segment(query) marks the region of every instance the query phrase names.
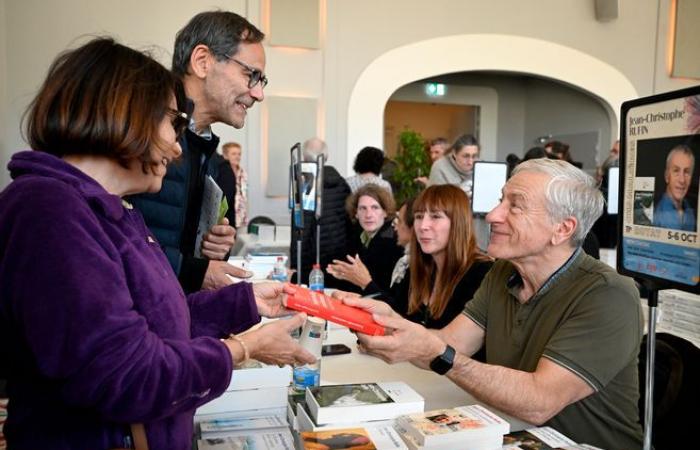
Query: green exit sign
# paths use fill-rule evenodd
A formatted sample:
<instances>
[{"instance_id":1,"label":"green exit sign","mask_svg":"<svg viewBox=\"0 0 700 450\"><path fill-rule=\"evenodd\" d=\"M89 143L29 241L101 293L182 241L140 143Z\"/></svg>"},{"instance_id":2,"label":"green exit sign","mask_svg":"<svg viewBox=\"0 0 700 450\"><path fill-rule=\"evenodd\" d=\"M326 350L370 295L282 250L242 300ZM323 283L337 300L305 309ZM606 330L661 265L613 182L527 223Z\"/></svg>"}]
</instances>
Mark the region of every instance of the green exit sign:
<instances>
[{"instance_id":1,"label":"green exit sign","mask_svg":"<svg viewBox=\"0 0 700 450\"><path fill-rule=\"evenodd\" d=\"M440 83L426 83L425 87L425 91L428 96L436 97L437 96L444 96L446 91L445 85Z\"/></svg>"}]
</instances>

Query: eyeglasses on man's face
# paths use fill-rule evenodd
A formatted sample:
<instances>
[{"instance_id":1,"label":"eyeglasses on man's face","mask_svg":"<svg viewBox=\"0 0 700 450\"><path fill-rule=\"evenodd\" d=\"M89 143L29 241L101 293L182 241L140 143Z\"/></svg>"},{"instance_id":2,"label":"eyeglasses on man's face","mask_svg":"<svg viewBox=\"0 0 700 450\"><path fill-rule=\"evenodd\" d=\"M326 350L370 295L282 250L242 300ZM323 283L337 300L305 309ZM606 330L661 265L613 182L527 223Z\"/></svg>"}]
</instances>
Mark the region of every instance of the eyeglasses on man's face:
<instances>
[{"instance_id":1,"label":"eyeglasses on man's face","mask_svg":"<svg viewBox=\"0 0 700 450\"><path fill-rule=\"evenodd\" d=\"M245 69L248 73L249 80L248 84L248 88L251 89L255 87L259 83L261 83L263 89L268 85L268 78L259 70L250 66L247 64L228 55L224 55L227 59L232 61L236 63Z\"/></svg>"},{"instance_id":2,"label":"eyeglasses on man's face","mask_svg":"<svg viewBox=\"0 0 700 450\"><path fill-rule=\"evenodd\" d=\"M167 113L171 118L171 123L174 130L178 138L182 135L187 128L189 124L189 116L185 112L179 111L168 107Z\"/></svg>"}]
</instances>

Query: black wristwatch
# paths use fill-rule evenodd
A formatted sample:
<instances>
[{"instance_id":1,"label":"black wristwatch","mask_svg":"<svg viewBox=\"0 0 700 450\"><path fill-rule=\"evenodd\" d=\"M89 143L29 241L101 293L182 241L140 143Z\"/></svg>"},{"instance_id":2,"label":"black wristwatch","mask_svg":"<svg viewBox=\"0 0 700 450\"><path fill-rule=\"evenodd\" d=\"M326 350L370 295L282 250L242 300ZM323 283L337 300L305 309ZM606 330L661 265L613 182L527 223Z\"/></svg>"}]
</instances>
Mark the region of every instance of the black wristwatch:
<instances>
[{"instance_id":1,"label":"black wristwatch","mask_svg":"<svg viewBox=\"0 0 700 450\"><path fill-rule=\"evenodd\" d=\"M430 369L440 375L446 374L453 366L455 355L455 349L448 344L445 350L441 355L436 357L431 361L430 365Z\"/></svg>"}]
</instances>

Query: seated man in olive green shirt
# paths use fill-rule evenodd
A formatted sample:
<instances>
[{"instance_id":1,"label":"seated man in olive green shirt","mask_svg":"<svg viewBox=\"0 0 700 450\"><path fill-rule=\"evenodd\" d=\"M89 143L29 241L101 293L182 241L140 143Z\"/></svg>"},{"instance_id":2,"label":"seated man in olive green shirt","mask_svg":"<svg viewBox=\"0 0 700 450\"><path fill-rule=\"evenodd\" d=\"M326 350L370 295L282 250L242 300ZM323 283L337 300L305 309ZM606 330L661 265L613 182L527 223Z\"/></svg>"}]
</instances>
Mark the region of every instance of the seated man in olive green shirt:
<instances>
[{"instance_id":1,"label":"seated man in olive green shirt","mask_svg":"<svg viewBox=\"0 0 700 450\"><path fill-rule=\"evenodd\" d=\"M361 349L390 363L409 361L418 366L443 374L482 402L528 422L551 426L577 441L608 449L641 449L643 436L637 407L638 393L637 358L643 330L640 301L634 283L580 250L581 243L602 211L603 199L592 178L566 162L538 158L518 165L504 188L502 202L486 216L492 231L487 253L498 259L464 312L443 329L430 331L417 324L404 320L384 303L361 299L344 300L373 312L378 322L394 330L390 335L378 337L360 335ZM486 364L469 358L486 343Z\"/></svg>"}]
</instances>

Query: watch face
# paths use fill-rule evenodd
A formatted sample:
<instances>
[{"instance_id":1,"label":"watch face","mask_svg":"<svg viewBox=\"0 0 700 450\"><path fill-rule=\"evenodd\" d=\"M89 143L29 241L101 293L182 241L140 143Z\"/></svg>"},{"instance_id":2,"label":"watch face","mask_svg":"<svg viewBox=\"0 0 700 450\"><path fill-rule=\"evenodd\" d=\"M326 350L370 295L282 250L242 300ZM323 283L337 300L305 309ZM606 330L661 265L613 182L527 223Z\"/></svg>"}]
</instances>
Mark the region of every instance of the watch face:
<instances>
[{"instance_id":1,"label":"watch face","mask_svg":"<svg viewBox=\"0 0 700 450\"><path fill-rule=\"evenodd\" d=\"M432 360L430 364L430 368L435 372L441 375L443 375L451 369L453 365L455 355L455 351L453 347L448 345L443 353Z\"/></svg>"}]
</instances>

